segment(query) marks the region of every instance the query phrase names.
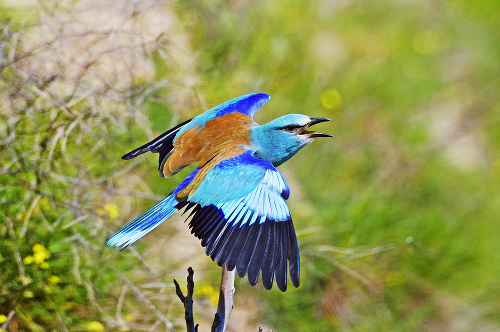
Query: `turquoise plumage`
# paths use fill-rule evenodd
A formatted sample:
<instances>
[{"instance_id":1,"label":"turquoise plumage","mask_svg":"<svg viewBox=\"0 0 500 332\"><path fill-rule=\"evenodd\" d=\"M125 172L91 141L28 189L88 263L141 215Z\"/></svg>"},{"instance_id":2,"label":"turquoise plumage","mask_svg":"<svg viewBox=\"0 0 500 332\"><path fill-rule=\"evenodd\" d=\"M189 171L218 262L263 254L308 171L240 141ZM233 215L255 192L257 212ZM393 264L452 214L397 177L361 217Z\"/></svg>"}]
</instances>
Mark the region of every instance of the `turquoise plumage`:
<instances>
[{"instance_id":1,"label":"turquoise plumage","mask_svg":"<svg viewBox=\"0 0 500 332\"><path fill-rule=\"evenodd\" d=\"M279 290L287 290L287 270L294 286L299 287L300 260L294 227L286 201L289 195L289 188L284 178L275 167L285 162L316 137L332 137L332 135L305 130L311 125L329 120L325 118L312 118L299 114L288 114L259 127L252 118L255 111L270 99L269 95L258 93L236 98L222 104L166 132L150 142L126 154L122 159L130 159L148 151L159 153L159 172L162 177L171 176L189 164L198 163L198 167L173 191L164 199L143 214L130 221L108 240L108 246L125 248L152 230L176 211L183 209L190 214L187 218L193 234L201 239L201 245L206 248L206 253L220 266L225 266L230 271L235 269L240 277L248 276L250 284L256 285L261 271L263 284L266 289L271 289L275 277Z\"/></svg>"}]
</instances>

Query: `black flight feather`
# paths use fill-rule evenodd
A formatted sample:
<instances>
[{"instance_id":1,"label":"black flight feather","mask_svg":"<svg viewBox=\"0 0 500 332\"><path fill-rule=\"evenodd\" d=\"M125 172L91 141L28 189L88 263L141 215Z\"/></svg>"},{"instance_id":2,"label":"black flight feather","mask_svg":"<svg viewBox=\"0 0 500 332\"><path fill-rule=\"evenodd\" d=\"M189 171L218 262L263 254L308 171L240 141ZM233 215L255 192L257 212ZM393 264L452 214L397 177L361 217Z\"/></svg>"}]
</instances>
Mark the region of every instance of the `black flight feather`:
<instances>
[{"instance_id":1,"label":"black flight feather","mask_svg":"<svg viewBox=\"0 0 500 332\"><path fill-rule=\"evenodd\" d=\"M207 248L206 251L208 255L209 253L210 258L215 261L220 252L226 243L231 233L232 229L231 224L227 223L226 224L222 232L221 232L216 236L215 236L213 240Z\"/></svg>"},{"instance_id":2,"label":"black flight feather","mask_svg":"<svg viewBox=\"0 0 500 332\"><path fill-rule=\"evenodd\" d=\"M248 270L248 269L252 255L258 242L259 238L261 234L262 227L255 227L255 222L250 228L247 240L240 256L236 265L237 273L240 277L244 277Z\"/></svg>"},{"instance_id":3,"label":"black flight feather","mask_svg":"<svg viewBox=\"0 0 500 332\"><path fill-rule=\"evenodd\" d=\"M160 167L164 158L173 148L173 142L174 138L178 132L181 128L193 119L190 119L186 121L163 133L151 141L145 144L122 156L122 159L127 160L134 158L143 153L150 151L154 153L160 153L159 160Z\"/></svg>"},{"instance_id":4,"label":"black flight feather","mask_svg":"<svg viewBox=\"0 0 500 332\"><path fill-rule=\"evenodd\" d=\"M262 282L265 289L270 290L272 286L274 278L274 273L276 258L277 249L278 241L277 236L279 233L277 229L279 226L277 222L273 221L269 221L270 233L270 238L262 265Z\"/></svg>"},{"instance_id":5,"label":"black flight feather","mask_svg":"<svg viewBox=\"0 0 500 332\"><path fill-rule=\"evenodd\" d=\"M289 221L279 222L279 239L278 246L279 246L276 264L276 282L279 289L283 292L285 292L287 288L287 269L288 247L288 234L287 230L288 226L286 223Z\"/></svg>"},{"instance_id":6,"label":"black flight feather","mask_svg":"<svg viewBox=\"0 0 500 332\"><path fill-rule=\"evenodd\" d=\"M258 279L262 266L263 261L266 255L271 236L271 233L269 223L267 220L262 225L261 232L261 236L256 244L248 270L248 277L249 283L253 286L257 284Z\"/></svg>"},{"instance_id":7,"label":"black flight feather","mask_svg":"<svg viewBox=\"0 0 500 332\"><path fill-rule=\"evenodd\" d=\"M287 223L289 234L288 238L289 242L289 250L288 254L289 264L290 278L293 285L297 288L299 287L300 259L297 241L295 232L291 218Z\"/></svg>"},{"instance_id":8,"label":"black flight feather","mask_svg":"<svg viewBox=\"0 0 500 332\"><path fill-rule=\"evenodd\" d=\"M257 220L249 226L248 223L256 213L251 211L249 216L244 211L233 212L238 214L233 222L229 223L226 220L232 216L224 216L222 210L213 205L203 206L187 201L178 202L177 209L185 208L184 212L190 212L187 218L192 233L201 240L201 245L205 247L206 254L220 266L224 266L231 271L235 269L240 277L248 276L249 284L256 285L262 270L262 284L267 289L271 289L275 278L279 289L284 292L287 288L287 276L289 271L292 284L297 288L299 284L299 273L300 261L295 231L291 219L283 221L278 221L266 219L262 224ZM245 219L245 224L241 223Z\"/></svg>"},{"instance_id":9,"label":"black flight feather","mask_svg":"<svg viewBox=\"0 0 500 332\"><path fill-rule=\"evenodd\" d=\"M217 262L218 265L221 266L225 265L230 254L233 249L234 249L235 245L235 240L238 236L240 232L240 228L239 227L241 223L241 221L238 222L232 226L231 231L224 244L222 249L220 251L216 258Z\"/></svg>"},{"instance_id":10,"label":"black flight feather","mask_svg":"<svg viewBox=\"0 0 500 332\"><path fill-rule=\"evenodd\" d=\"M250 228L248 225L244 225L239 229L238 234L234 241L233 247L226 261L226 268L231 272L236 266L238 259L242 252L244 246L247 240Z\"/></svg>"}]
</instances>

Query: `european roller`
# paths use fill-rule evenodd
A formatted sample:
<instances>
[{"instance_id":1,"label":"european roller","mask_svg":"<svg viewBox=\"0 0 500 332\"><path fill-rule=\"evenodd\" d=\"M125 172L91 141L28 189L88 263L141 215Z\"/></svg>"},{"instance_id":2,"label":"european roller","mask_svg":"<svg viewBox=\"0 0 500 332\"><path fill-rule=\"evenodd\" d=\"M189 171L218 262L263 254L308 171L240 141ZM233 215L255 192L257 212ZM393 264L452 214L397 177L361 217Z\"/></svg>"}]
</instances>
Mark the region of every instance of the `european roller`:
<instances>
[{"instance_id":1,"label":"european roller","mask_svg":"<svg viewBox=\"0 0 500 332\"><path fill-rule=\"evenodd\" d=\"M271 98L266 94L256 93L232 99L174 127L148 143L124 155L122 159L130 159L146 152L159 153L159 177L171 177L187 166L197 163L197 167L165 198L148 210L125 225L107 240L108 246L125 248L155 228L178 210L184 209L184 213L189 212L187 219L192 234L201 240L201 245L206 248L206 254L220 266L225 266L230 271L235 270L240 277L248 276L249 284L255 286L262 271L262 283L267 290L272 288L274 276L278 287L283 293L287 288L287 264L292 284L299 287L299 276L300 260L295 230L286 201L289 196L289 188L283 176L276 168L296 154L300 149L309 144L317 137L333 137L332 135L308 130L311 125L331 120L325 118L294 114L284 115L264 125L258 125L253 119L254 112Z\"/></svg>"}]
</instances>

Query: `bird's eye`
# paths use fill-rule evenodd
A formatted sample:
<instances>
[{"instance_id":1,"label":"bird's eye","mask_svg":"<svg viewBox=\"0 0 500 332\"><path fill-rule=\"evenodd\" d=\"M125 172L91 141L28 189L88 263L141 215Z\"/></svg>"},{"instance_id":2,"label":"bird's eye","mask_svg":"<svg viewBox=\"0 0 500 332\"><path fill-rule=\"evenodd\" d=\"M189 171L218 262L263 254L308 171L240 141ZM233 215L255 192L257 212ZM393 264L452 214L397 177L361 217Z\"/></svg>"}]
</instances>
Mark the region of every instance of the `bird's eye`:
<instances>
[{"instance_id":1,"label":"bird's eye","mask_svg":"<svg viewBox=\"0 0 500 332\"><path fill-rule=\"evenodd\" d=\"M291 124L289 125L288 125L284 127L283 126L283 130L292 132L293 131L294 131L300 127L300 126L292 124Z\"/></svg>"}]
</instances>

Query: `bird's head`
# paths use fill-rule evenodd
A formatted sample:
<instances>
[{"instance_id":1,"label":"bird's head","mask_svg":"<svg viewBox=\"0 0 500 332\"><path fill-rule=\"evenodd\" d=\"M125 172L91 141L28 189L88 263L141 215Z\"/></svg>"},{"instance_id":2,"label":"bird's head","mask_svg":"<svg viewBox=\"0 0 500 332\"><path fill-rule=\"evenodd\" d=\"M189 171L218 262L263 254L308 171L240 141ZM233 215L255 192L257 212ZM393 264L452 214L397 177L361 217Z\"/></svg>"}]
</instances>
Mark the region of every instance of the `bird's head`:
<instances>
[{"instance_id":1,"label":"bird's head","mask_svg":"<svg viewBox=\"0 0 500 332\"><path fill-rule=\"evenodd\" d=\"M306 130L314 124L332 120L326 118L318 117L311 117L300 114L288 114L271 121L264 125L252 128L251 139L251 143L255 150L257 156L270 162L276 167L286 161L298 152L301 148L310 143L317 137L334 137L329 134Z\"/></svg>"}]
</instances>

